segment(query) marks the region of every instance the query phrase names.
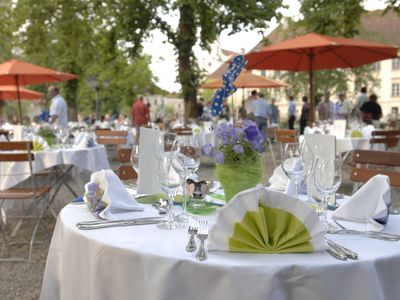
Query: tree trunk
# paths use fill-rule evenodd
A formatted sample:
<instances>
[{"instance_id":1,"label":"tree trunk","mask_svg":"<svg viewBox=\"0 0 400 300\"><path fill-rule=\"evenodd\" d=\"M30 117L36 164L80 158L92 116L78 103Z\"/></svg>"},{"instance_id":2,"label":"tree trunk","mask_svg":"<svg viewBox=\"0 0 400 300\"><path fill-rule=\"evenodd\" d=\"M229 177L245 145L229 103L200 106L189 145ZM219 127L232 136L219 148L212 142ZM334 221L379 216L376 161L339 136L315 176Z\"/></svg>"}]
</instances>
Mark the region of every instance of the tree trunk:
<instances>
[{"instance_id":1,"label":"tree trunk","mask_svg":"<svg viewBox=\"0 0 400 300\"><path fill-rule=\"evenodd\" d=\"M196 117L196 102L197 92L198 70L196 59L192 50L196 42L196 30L194 10L191 4L182 4L180 7L180 18L178 28L178 37L176 45L178 56L178 61L179 81L182 86L182 94L184 101L184 106L185 110L184 117L184 122L186 126L190 117Z\"/></svg>"}]
</instances>

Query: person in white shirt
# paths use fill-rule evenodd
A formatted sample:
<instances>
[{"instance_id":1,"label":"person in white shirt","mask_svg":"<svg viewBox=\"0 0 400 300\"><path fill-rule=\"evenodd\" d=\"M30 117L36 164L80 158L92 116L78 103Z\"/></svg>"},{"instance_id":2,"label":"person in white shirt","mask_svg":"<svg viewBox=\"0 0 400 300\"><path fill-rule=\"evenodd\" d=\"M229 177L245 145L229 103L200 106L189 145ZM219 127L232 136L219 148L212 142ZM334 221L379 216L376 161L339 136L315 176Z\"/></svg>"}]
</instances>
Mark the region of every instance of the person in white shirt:
<instances>
[{"instance_id":1,"label":"person in white shirt","mask_svg":"<svg viewBox=\"0 0 400 300\"><path fill-rule=\"evenodd\" d=\"M66 128L68 124L67 105L64 99L60 94L59 96L59 91L58 87L54 86L50 86L48 90L48 94L51 98L50 113L50 123L58 126Z\"/></svg>"},{"instance_id":2,"label":"person in white shirt","mask_svg":"<svg viewBox=\"0 0 400 300\"><path fill-rule=\"evenodd\" d=\"M245 101L244 105L246 113L246 118L254 121L255 119L254 111L253 102L258 99L258 92L255 90L254 89L251 93L251 97L250 95Z\"/></svg>"},{"instance_id":3,"label":"person in white shirt","mask_svg":"<svg viewBox=\"0 0 400 300\"><path fill-rule=\"evenodd\" d=\"M294 129L294 126L296 118L296 106L294 98L291 94L289 97L288 115L288 128L292 130Z\"/></svg>"},{"instance_id":4,"label":"person in white shirt","mask_svg":"<svg viewBox=\"0 0 400 300\"><path fill-rule=\"evenodd\" d=\"M363 104L369 101L369 98L367 94L367 89L366 87L362 87L360 91L360 93L357 97L355 105L352 112L353 116L359 117L361 111L360 110Z\"/></svg>"},{"instance_id":5,"label":"person in white shirt","mask_svg":"<svg viewBox=\"0 0 400 300\"><path fill-rule=\"evenodd\" d=\"M346 93L342 92L338 94L339 101L336 102L335 107L335 115L336 119L343 119L347 120L349 115L352 111L353 107L351 101L346 99L345 98L345 94Z\"/></svg>"},{"instance_id":6,"label":"person in white shirt","mask_svg":"<svg viewBox=\"0 0 400 300\"><path fill-rule=\"evenodd\" d=\"M271 106L264 97L264 96L261 92L258 99L253 102L253 109L255 117L255 120L256 124L262 135L264 140L266 139L266 131L268 124L268 119L270 118L271 114Z\"/></svg>"}]
</instances>

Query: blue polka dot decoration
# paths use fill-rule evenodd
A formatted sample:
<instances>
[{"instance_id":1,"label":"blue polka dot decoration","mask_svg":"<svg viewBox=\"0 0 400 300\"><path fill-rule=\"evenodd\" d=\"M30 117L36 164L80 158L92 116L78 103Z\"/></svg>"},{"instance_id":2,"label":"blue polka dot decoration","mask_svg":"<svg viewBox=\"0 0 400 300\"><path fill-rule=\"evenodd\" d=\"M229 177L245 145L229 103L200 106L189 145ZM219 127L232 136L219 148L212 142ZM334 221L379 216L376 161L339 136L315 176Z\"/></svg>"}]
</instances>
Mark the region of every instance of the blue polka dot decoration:
<instances>
[{"instance_id":1,"label":"blue polka dot decoration","mask_svg":"<svg viewBox=\"0 0 400 300\"><path fill-rule=\"evenodd\" d=\"M247 62L244 59L244 55L237 55L232 61L229 66L227 71L223 74L223 87L218 89L212 98L211 113L214 117L221 113L223 100L234 93L238 89L232 84L236 79L244 68Z\"/></svg>"}]
</instances>

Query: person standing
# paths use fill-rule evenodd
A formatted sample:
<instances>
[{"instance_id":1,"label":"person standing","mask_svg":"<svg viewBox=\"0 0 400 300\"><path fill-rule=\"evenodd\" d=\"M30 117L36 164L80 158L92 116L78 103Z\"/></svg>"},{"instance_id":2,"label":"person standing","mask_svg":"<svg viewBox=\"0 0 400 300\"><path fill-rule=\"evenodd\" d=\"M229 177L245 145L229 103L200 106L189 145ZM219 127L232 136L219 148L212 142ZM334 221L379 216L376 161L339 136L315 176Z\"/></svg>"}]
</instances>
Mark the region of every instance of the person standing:
<instances>
[{"instance_id":1,"label":"person standing","mask_svg":"<svg viewBox=\"0 0 400 300\"><path fill-rule=\"evenodd\" d=\"M230 117L230 109L226 99L224 99L221 109L221 111L220 118L229 121Z\"/></svg>"},{"instance_id":2,"label":"person standing","mask_svg":"<svg viewBox=\"0 0 400 300\"><path fill-rule=\"evenodd\" d=\"M198 117L200 118L202 116L204 107L205 105L204 99L202 96L199 100L199 102L197 104L197 109L196 107Z\"/></svg>"},{"instance_id":3,"label":"person standing","mask_svg":"<svg viewBox=\"0 0 400 300\"><path fill-rule=\"evenodd\" d=\"M53 124L60 127L67 128L68 126L68 118L67 105L64 98L59 94L59 88L55 86L50 86L48 89L48 94L51 98L50 113L49 111L50 117L50 124Z\"/></svg>"},{"instance_id":4,"label":"person standing","mask_svg":"<svg viewBox=\"0 0 400 300\"><path fill-rule=\"evenodd\" d=\"M352 112L353 115L358 117L360 114L361 110L360 110L363 104L369 101L369 98L367 94L367 89L366 87L362 87L360 91L360 94L357 96L355 105Z\"/></svg>"},{"instance_id":5,"label":"person standing","mask_svg":"<svg viewBox=\"0 0 400 300\"><path fill-rule=\"evenodd\" d=\"M304 130L307 125L309 119L310 109L310 103L308 102L308 98L307 96L303 96L302 99L303 104L301 112L300 121L300 134L302 135L304 134Z\"/></svg>"},{"instance_id":6,"label":"person standing","mask_svg":"<svg viewBox=\"0 0 400 300\"><path fill-rule=\"evenodd\" d=\"M328 91L326 91L324 95L324 101L323 101L318 104L316 108L318 112L319 120L322 121L330 119L333 117L333 109L334 105L332 101L330 101L330 92Z\"/></svg>"},{"instance_id":7,"label":"person standing","mask_svg":"<svg viewBox=\"0 0 400 300\"><path fill-rule=\"evenodd\" d=\"M132 106L131 112L132 116L132 126L135 127L136 133L136 144L138 144L140 136L140 127L142 127L146 126L148 122L149 110L148 106L143 102L143 97L139 96L134 102Z\"/></svg>"},{"instance_id":8,"label":"person standing","mask_svg":"<svg viewBox=\"0 0 400 300\"><path fill-rule=\"evenodd\" d=\"M266 131L268 124L268 119L270 118L271 114L271 106L267 101L267 100L263 98L264 96L261 92L258 99L253 102L253 108L255 117L255 121L257 125L257 126L261 133L264 140L266 140Z\"/></svg>"},{"instance_id":9,"label":"person standing","mask_svg":"<svg viewBox=\"0 0 400 300\"><path fill-rule=\"evenodd\" d=\"M347 120L352 110L352 105L351 101L346 99L345 97L345 93L343 92L342 92L338 94L339 101L336 102L335 107L335 118L338 119L342 119Z\"/></svg>"},{"instance_id":10,"label":"person standing","mask_svg":"<svg viewBox=\"0 0 400 300\"><path fill-rule=\"evenodd\" d=\"M280 118L280 112L278 106L275 104L277 99L273 98L271 100L271 109L270 124L279 124Z\"/></svg>"},{"instance_id":11,"label":"person standing","mask_svg":"<svg viewBox=\"0 0 400 300\"><path fill-rule=\"evenodd\" d=\"M289 96L288 116L288 125L289 129L294 129L294 126L296 118L296 106L295 101L293 96Z\"/></svg>"},{"instance_id":12,"label":"person standing","mask_svg":"<svg viewBox=\"0 0 400 300\"><path fill-rule=\"evenodd\" d=\"M248 98L249 99L246 99L244 104L246 112L246 118L251 120L255 120L253 104L254 101L258 99L258 94L256 90L253 90Z\"/></svg>"},{"instance_id":13,"label":"person standing","mask_svg":"<svg viewBox=\"0 0 400 300\"><path fill-rule=\"evenodd\" d=\"M382 111L381 107L377 102L377 95L372 93L369 97L369 101L365 102L361 107L360 109L361 113L361 117L362 121L368 124L377 123L379 123L379 120L382 116Z\"/></svg>"}]
</instances>

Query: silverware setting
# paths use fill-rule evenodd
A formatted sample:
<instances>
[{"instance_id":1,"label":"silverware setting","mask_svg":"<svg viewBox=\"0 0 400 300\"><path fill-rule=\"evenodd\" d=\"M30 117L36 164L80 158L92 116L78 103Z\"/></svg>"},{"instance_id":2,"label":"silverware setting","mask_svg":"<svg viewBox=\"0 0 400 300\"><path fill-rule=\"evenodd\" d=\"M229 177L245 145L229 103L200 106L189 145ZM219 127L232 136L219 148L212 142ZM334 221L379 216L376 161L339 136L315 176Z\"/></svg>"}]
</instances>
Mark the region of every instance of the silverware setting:
<instances>
[{"instance_id":1,"label":"silverware setting","mask_svg":"<svg viewBox=\"0 0 400 300\"><path fill-rule=\"evenodd\" d=\"M348 258L353 260L357 260L358 258L358 254L355 252L345 247L326 238L327 239L325 239L328 245L328 252L332 255L332 253L336 255L333 257L335 257L342 260L346 260ZM330 253L329 251L330 249L331 251ZM337 254L340 253L340 255Z\"/></svg>"},{"instance_id":2,"label":"silverware setting","mask_svg":"<svg viewBox=\"0 0 400 300\"><path fill-rule=\"evenodd\" d=\"M205 220L200 220L198 223L198 231L197 236L200 241L200 246L198 251L196 254L196 256L197 260L202 261L206 260L207 258L207 253L205 247L204 242L208 237L208 222Z\"/></svg>"},{"instance_id":3,"label":"silverware setting","mask_svg":"<svg viewBox=\"0 0 400 300\"><path fill-rule=\"evenodd\" d=\"M165 220L161 217L146 217L144 218L139 218L123 220L106 220L86 221L82 221L77 223L76 225L78 229L83 230L99 229L103 228L116 227L127 226L144 225L157 224Z\"/></svg>"},{"instance_id":4,"label":"silverware setting","mask_svg":"<svg viewBox=\"0 0 400 300\"><path fill-rule=\"evenodd\" d=\"M185 249L189 252L194 252L197 248L195 241L195 238L194 238L198 231L198 226L196 221L192 221L189 226L188 228L188 232L190 235L190 237Z\"/></svg>"},{"instance_id":5,"label":"silverware setting","mask_svg":"<svg viewBox=\"0 0 400 300\"><path fill-rule=\"evenodd\" d=\"M394 241L392 242L400 241L400 235L387 233L383 232L369 231L363 231L348 229L341 224L336 220L332 218L333 222L340 228L329 228L327 231L328 234L341 234L356 235L371 238L387 241Z\"/></svg>"}]
</instances>

